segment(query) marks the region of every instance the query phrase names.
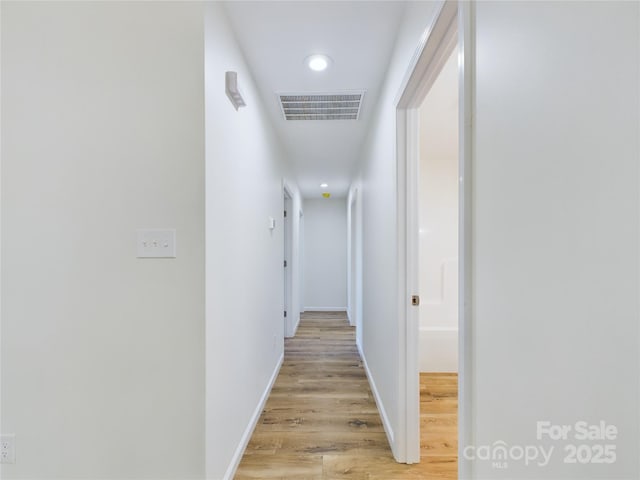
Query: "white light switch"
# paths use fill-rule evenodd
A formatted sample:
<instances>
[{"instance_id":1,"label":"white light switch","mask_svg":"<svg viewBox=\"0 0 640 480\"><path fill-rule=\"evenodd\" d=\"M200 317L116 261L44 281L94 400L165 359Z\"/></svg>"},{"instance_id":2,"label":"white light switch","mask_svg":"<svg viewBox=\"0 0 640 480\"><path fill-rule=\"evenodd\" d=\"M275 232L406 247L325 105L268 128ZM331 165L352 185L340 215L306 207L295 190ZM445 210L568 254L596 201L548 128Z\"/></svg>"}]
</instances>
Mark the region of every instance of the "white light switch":
<instances>
[{"instance_id":1,"label":"white light switch","mask_svg":"<svg viewBox=\"0 0 640 480\"><path fill-rule=\"evenodd\" d=\"M8 434L6 435L0 435L0 463L5 464L11 464L15 463L16 452L15 449L15 434Z\"/></svg>"},{"instance_id":2,"label":"white light switch","mask_svg":"<svg viewBox=\"0 0 640 480\"><path fill-rule=\"evenodd\" d=\"M137 258L176 258L176 229L142 229L137 231Z\"/></svg>"}]
</instances>

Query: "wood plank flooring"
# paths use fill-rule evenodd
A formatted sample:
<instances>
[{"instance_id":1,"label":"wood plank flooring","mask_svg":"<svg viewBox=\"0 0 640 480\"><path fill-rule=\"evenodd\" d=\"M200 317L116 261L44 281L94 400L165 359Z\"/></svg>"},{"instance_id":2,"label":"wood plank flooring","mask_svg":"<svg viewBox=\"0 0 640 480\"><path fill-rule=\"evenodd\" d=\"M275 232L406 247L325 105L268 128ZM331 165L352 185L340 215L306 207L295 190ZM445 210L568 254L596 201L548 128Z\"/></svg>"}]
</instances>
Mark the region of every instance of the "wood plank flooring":
<instances>
[{"instance_id":1,"label":"wood plank flooring","mask_svg":"<svg viewBox=\"0 0 640 480\"><path fill-rule=\"evenodd\" d=\"M416 465L397 464L393 458L382 425L355 343L354 329L349 326L344 313L322 313L303 314L296 337L285 341L285 359L279 375L235 476L235 480L256 479L296 479L300 480L343 479L376 480L457 479L457 374L421 374L421 426L422 438L421 463Z\"/></svg>"}]
</instances>

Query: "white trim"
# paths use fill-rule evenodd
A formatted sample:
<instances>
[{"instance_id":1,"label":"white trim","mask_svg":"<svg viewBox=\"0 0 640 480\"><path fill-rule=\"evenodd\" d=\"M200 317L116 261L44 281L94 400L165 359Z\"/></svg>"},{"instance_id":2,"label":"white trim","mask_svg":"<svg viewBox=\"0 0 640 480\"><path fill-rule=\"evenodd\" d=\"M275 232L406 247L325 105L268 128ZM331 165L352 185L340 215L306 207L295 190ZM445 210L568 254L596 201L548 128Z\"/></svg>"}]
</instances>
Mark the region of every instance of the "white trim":
<instances>
[{"instance_id":1,"label":"white trim","mask_svg":"<svg viewBox=\"0 0 640 480\"><path fill-rule=\"evenodd\" d=\"M265 390L262 395L260 400L244 432L233 456L229 466L223 477L224 480L232 480L241 461L247 446L250 440L271 392L273 386L277 378L284 360L284 351L278 361L273 373Z\"/></svg>"},{"instance_id":2,"label":"white trim","mask_svg":"<svg viewBox=\"0 0 640 480\"><path fill-rule=\"evenodd\" d=\"M408 463L419 462L420 449L419 372L419 349L417 343L419 335L418 309L410 306L411 296L419 292L418 249L418 184L419 150L418 136L419 122L417 111L454 48L458 43L462 65L459 83L460 99L460 176L462 180L470 170L471 146L471 108L472 69L471 2L459 2L450 0L441 2L434 20L425 32L408 69L397 97L397 196L398 260L398 309L401 356L399 360L398 378L399 400L401 412L398 435L396 460ZM458 443L460 451L469 444L471 428L471 377L470 362L472 356L470 338L470 238L471 232L470 185L461 181L460 193L459 276L460 301L459 312L459 383L461 387L459 394L459 421ZM462 454L458 456L459 478L469 478L470 467Z\"/></svg>"},{"instance_id":3,"label":"white trim","mask_svg":"<svg viewBox=\"0 0 640 480\"><path fill-rule=\"evenodd\" d=\"M353 233L354 217L353 213L355 200L352 189L350 187L347 200L347 283L347 317L351 326L355 326L355 318L353 314L354 310L354 293L353 282L354 278L353 259L354 255L353 248Z\"/></svg>"},{"instance_id":4,"label":"white trim","mask_svg":"<svg viewBox=\"0 0 640 480\"><path fill-rule=\"evenodd\" d=\"M356 344L362 344L362 263L362 224L361 201L360 194L361 188L359 182L353 182L350 187L348 197L348 240L347 244L348 252L348 280L347 284L348 288L348 306L350 325L356 327Z\"/></svg>"},{"instance_id":5,"label":"white trim","mask_svg":"<svg viewBox=\"0 0 640 480\"><path fill-rule=\"evenodd\" d=\"M406 382L406 409L407 415L412 414L418 417L418 422L411 421L411 417L407 417L406 434L406 463L420 463L420 382L419 373L420 339L419 334L420 320L419 309L412 305L410 296L419 294L419 211L414 207L419 205L419 163L420 149L419 140L420 116L418 107L406 110L407 123L406 136L407 145L406 149L407 159L416 159L407 163L406 170L406 179L405 184L407 197L406 212L406 280L406 288L404 305L406 318L406 365L407 371ZM410 360L414 359L418 362L415 368Z\"/></svg>"},{"instance_id":6,"label":"white trim","mask_svg":"<svg viewBox=\"0 0 640 480\"><path fill-rule=\"evenodd\" d=\"M287 207L287 200L289 201L291 209L293 211L294 199L293 191L286 179L282 178L283 204L283 229L286 223L288 228L283 230L283 258L285 255L285 250L288 250L289 258L284 260L288 261L288 266L283 269L283 281L284 287L283 296L286 301L284 302L284 311L288 312L288 316L283 318L284 322L284 337L292 336L293 325L292 324L292 314L294 310L293 287L294 282L293 271L297 259L294 259L294 222L292 216L288 216L286 220L284 218L284 212Z\"/></svg>"},{"instance_id":7,"label":"white trim","mask_svg":"<svg viewBox=\"0 0 640 480\"><path fill-rule=\"evenodd\" d=\"M458 370L458 476L462 479L474 478L473 461L465 459L464 450L467 446L476 444L473 426L473 382L474 376L472 335L473 329L472 309L473 304L472 291L473 282L472 273L472 244L473 222L472 195L472 170L475 140L474 114L475 94L475 2L461 2L458 18L459 80L459 174L461 181L459 192L459 276Z\"/></svg>"},{"instance_id":8,"label":"white trim","mask_svg":"<svg viewBox=\"0 0 640 480\"><path fill-rule=\"evenodd\" d=\"M402 99L409 88L410 90L409 84L419 62L420 57L431 34L445 4L445 0L441 0L440 4L437 8L437 11L432 20L431 24L426 28L421 37L410 61L409 65L401 82L400 87L396 96L394 103L398 108L402 108Z\"/></svg>"},{"instance_id":9,"label":"white trim","mask_svg":"<svg viewBox=\"0 0 640 480\"><path fill-rule=\"evenodd\" d=\"M364 353L359 345L356 345L363 364L368 381L376 403L376 405L380 414L384 430L394 455L396 455L395 451L393 451L395 443L395 437L393 429L390 422L380 395L374 380L374 378L370 370Z\"/></svg>"},{"instance_id":10,"label":"white trim","mask_svg":"<svg viewBox=\"0 0 640 480\"><path fill-rule=\"evenodd\" d=\"M295 337L298 327L300 323L300 314L304 312L299 312L299 313L296 317L297 320L293 326L293 328L292 333L290 338Z\"/></svg>"},{"instance_id":11,"label":"white trim","mask_svg":"<svg viewBox=\"0 0 640 480\"><path fill-rule=\"evenodd\" d=\"M345 307L319 307L307 306L305 307L304 308L304 312L347 312L347 308Z\"/></svg>"},{"instance_id":12,"label":"white trim","mask_svg":"<svg viewBox=\"0 0 640 480\"><path fill-rule=\"evenodd\" d=\"M283 177L282 182L283 196L288 195L290 200L289 209L290 211L287 217L289 246L289 265L283 274L289 276L288 289L288 305L284 306L288 314L284 322L285 329L284 334L285 338L293 337L296 333L300 320L300 315L302 308L303 286L303 273L302 262L304 246L303 245L303 224L302 201L299 190L294 180Z\"/></svg>"},{"instance_id":13,"label":"white trim","mask_svg":"<svg viewBox=\"0 0 640 480\"><path fill-rule=\"evenodd\" d=\"M440 52L452 49L455 44L456 36L450 36L451 23L455 21L455 15L451 16L451 12L456 12L458 7L456 0L441 0L432 22L423 34L408 67L395 100L395 105L400 109L419 106L436 79L443 66L448 59L448 55L439 55ZM430 62L425 63L428 58Z\"/></svg>"}]
</instances>

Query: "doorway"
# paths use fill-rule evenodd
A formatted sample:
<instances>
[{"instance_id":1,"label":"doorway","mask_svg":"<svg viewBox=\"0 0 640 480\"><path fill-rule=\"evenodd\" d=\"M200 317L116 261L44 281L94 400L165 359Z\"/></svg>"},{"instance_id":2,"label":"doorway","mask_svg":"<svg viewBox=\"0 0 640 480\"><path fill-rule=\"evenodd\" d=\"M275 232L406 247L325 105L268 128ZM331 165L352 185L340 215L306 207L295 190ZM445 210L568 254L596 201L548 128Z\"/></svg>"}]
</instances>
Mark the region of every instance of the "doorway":
<instances>
[{"instance_id":1,"label":"doorway","mask_svg":"<svg viewBox=\"0 0 640 480\"><path fill-rule=\"evenodd\" d=\"M403 437L406 463L420 462L421 427L420 422L420 373L421 367L420 314L438 308L429 293L429 280L421 278L420 264L421 242L428 234L424 225L421 239L420 211L425 208L421 200L420 124L421 116L420 108L448 63L453 62L457 96L458 138L457 160L458 200L454 208L457 214L457 244L453 245L453 254L449 253L433 266L433 257L424 260L431 262L432 274L441 282L432 282L432 289L445 288L442 276L448 274L447 285L457 284L457 311L449 312L448 324L439 325L449 329L449 344L457 342L457 363L458 377L457 394L458 442L457 461L459 478L469 477L469 465L460 453L469 439L470 409L471 404L469 384L471 376L470 360L471 354L465 333L469 332L470 292L470 280L468 276L470 221L468 200L470 185L465 180L470 158L471 78L471 19L473 12L472 2L459 2L447 1L442 3L433 23L424 35L422 43L406 76L406 81L397 102L398 216L399 273L398 280L400 295L399 313L405 333L402 339L405 361L400 363L400 400L406 407ZM442 356L432 349L422 355L424 362L432 362ZM445 328L432 328L431 333L445 334ZM440 343L432 338L423 348ZM451 350L446 357L451 362ZM445 266L440 265L446 257Z\"/></svg>"},{"instance_id":2,"label":"doorway","mask_svg":"<svg viewBox=\"0 0 640 480\"><path fill-rule=\"evenodd\" d=\"M350 325L355 327L356 331L356 343L360 349L362 345L362 253L361 243L362 241L361 234L362 231L359 188L355 187L350 190L348 198L348 264L348 314Z\"/></svg>"},{"instance_id":3,"label":"doorway","mask_svg":"<svg viewBox=\"0 0 640 480\"><path fill-rule=\"evenodd\" d=\"M419 129L418 168L418 255L419 259L418 288L420 303L418 307L419 323L420 424L421 459L440 464L448 472L454 473L457 461L458 345L458 130L458 53L456 45L442 68L418 110Z\"/></svg>"},{"instance_id":4,"label":"doorway","mask_svg":"<svg viewBox=\"0 0 640 480\"><path fill-rule=\"evenodd\" d=\"M292 301L292 262L293 228L291 214L292 216L292 195L285 186L283 190L284 201L283 216L283 266L284 272L283 279L284 283L283 287L284 295L283 303L284 327L285 338L291 330L290 322L293 316Z\"/></svg>"}]
</instances>

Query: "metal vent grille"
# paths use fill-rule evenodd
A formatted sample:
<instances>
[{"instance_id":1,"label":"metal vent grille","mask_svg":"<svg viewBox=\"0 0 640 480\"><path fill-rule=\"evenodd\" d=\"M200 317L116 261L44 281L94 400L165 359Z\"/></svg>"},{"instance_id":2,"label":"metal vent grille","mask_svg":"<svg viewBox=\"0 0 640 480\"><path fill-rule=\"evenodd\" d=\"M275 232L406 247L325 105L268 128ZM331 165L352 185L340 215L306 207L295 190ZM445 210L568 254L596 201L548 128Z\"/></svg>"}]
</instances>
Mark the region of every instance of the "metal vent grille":
<instances>
[{"instance_id":1,"label":"metal vent grille","mask_svg":"<svg viewBox=\"0 0 640 480\"><path fill-rule=\"evenodd\" d=\"M280 94L279 99L285 120L357 120L359 116L361 104L365 92L354 92L347 94Z\"/></svg>"}]
</instances>

